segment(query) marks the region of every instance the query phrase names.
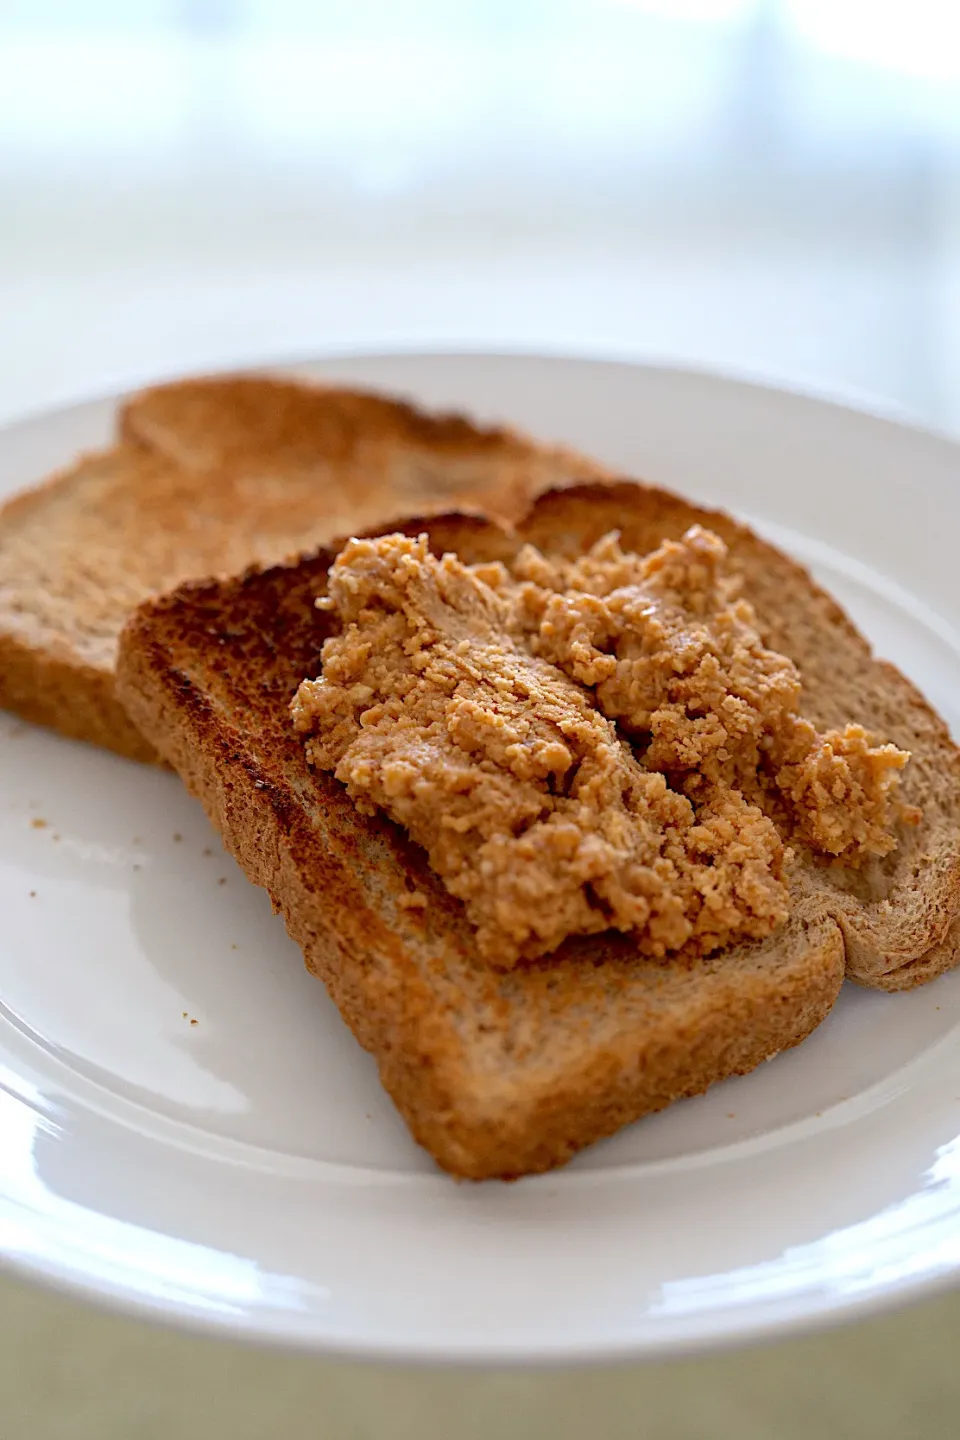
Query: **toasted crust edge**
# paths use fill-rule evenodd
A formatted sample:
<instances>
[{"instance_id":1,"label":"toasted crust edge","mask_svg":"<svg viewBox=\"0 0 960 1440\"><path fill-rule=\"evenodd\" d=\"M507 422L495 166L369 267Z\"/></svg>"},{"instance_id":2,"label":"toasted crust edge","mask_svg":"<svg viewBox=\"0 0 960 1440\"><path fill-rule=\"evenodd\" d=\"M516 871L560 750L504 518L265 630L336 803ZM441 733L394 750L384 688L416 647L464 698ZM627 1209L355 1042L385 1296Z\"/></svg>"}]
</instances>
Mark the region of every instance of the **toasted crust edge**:
<instances>
[{"instance_id":1,"label":"toasted crust edge","mask_svg":"<svg viewBox=\"0 0 960 1440\"><path fill-rule=\"evenodd\" d=\"M65 737L97 745L130 760L156 764L163 763L156 750L134 724L117 695L113 675L74 659L35 649L13 635L0 631L0 707L31 723L50 728Z\"/></svg>"}]
</instances>

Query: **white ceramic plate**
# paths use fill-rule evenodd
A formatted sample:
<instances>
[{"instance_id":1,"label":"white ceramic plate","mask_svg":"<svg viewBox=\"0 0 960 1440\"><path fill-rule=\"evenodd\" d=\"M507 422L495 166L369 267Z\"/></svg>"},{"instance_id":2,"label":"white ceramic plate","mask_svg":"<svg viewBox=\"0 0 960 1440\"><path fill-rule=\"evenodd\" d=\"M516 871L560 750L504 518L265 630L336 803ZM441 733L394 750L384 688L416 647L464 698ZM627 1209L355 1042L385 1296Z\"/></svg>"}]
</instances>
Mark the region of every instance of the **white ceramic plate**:
<instances>
[{"instance_id":1,"label":"white ceramic plate","mask_svg":"<svg viewBox=\"0 0 960 1440\"><path fill-rule=\"evenodd\" d=\"M439 1174L411 1140L362 1054L260 893L245 881L178 780L0 718L0 1248L15 1267L103 1299L184 1323L328 1351L407 1358L518 1361L605 1358L687 1350L873 1309L953 1278L960 1264L960 973L895 998L847 987L833 1015L805 1045L754 1073L634 1126L553 1175L515 1184L458 1185ZM959 450L947 441L807 398L706 376L614 364L488 356L388 356L299 368L407 392L430 404L462 406L577 445L606 461L751 518L825 580L879 649L906 669L960 732ZM113 402L99 402L35 419L0 433L2 488L28 483L111 433Z\"/></svg>"}]
</instances>

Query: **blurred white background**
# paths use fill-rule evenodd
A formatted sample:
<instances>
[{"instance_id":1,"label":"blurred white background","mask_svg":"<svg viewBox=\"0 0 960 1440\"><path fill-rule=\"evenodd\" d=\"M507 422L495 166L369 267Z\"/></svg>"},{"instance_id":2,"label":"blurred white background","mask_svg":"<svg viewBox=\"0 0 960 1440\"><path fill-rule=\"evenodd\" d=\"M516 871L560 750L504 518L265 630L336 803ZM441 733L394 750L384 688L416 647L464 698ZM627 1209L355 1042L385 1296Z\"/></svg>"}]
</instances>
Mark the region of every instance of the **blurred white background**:
<instances>
[{"instance_id":1,"label":"blurred white background","mask_svg":"<svg viewBox=\"0 0 960 1440\"><path fill-rule=\"evenodd\" d=\"M745 370L898 407L932 425L960 430L960 13L945 0L398 0L0 0L0 416L154 375L293 352L405 343L559 349L650 356Z\"/></svg>"}]
</instances>

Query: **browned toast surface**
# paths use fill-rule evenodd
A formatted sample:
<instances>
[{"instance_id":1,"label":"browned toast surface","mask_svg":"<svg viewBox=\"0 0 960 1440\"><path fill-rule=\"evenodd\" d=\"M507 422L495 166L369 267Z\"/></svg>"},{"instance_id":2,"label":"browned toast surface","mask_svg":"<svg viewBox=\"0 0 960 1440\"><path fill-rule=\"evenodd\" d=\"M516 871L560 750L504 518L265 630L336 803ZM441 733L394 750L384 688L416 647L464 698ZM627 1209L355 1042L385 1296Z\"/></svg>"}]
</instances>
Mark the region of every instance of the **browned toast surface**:
<instances>
[{"instance_id":1,"label":"browned toast surface","mask_svg":"<svg viewBox=\"0 0 960 1440\"><path fill-rule=\"evenodd\" d=\"M653 1110L735 1074L803 1039L831 1008L846 968L856 979L891 990L918 983L955 963L960 891L960 764L947 730L908 681L879 660L832 600L796 565L733 521L653 489L626 484L575 488L541 497L515 534L465 516L425 521L433 547L473 559L509 554L525 538L550 551L578 552L610 529L620 529L625 547L645 551L699 521L722 533L773 645L794 657L804 677L804 711L823 728L854 718L914 753L904 779L905 799L925 808L921 827L903 830L899 851L858 871L833 869L800 852L792 869L793 914L771 938L694 961L680 954L661 962L639 959L623 936L568 942L555 956L504 975L481 964L460 906L429 871L422 854L385 820L362 819L336 780L310 770L290 722L288 703L301 678L318 672L321 646L332 622L313 608L334 551L238 579L190 586L142 607L123 635L119 670L120 694L136 722L197 793L249 877L267 890L360 1041L376 1057L384 1084L419 1141L452 1173L474 1177L517 1175L558 1165L584 1145ZM429 896L426 912L405 907L404 896L416 888Z\"/></svg>"},{"instance_id":2,"label":"browned toast surface","mask_svg":"<svg viewBox=\"0 0 960 1440\"><path fill-rule=\"evenodd\" d=\"M424 513L418 508L482 504L485 513L513 520L523 514L532 496L565 480L601 479L607 474L600 465L565 448L538 443L509 427L480 425L461 414L427 412L397 397L265 376L237 376L178 382L148 389L127 400L119 415L120 435L193 472L221 471L262 476L303 477L317 523L317 487L339 481L341 512L350 520L327 532L327 539L387 518L380 514L366 522L360 512L368 502L382 509L385 490L394 516ZM328 519L336 526L336 511L328 505Z\"/></svg>"}]
</instances>

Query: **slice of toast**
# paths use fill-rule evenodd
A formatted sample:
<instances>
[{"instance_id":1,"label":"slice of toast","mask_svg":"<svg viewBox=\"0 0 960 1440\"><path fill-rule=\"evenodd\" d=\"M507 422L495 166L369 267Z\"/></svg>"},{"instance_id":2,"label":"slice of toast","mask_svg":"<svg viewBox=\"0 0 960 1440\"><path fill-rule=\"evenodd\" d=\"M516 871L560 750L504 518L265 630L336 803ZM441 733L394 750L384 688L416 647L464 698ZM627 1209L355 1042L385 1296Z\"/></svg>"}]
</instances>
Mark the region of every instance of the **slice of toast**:
<instances>
[{"instance_id":1,"label":"slice of toast","mask_svg":"<svg viewBox=\"0 0 960 1440\"><path fill-rule=\"evenodd\" d=\"M957 962L960 937L960 761L944 725L894 667L877 660L847 618L798 566L729 518L644 486L582 486L542 496L514 533L469 516L408 523L408 534L427 528L435 551L454 550L467 560L508 557L525 538L547 551L575 554L615 527L626 547L644 551L700 522L721 533L766 626L766 639L795 658L804 677L804 712L824 728L855 717L914 754L904 778L904 798L926 811L917 830L905 829L897 852L858 871L838 870L799 852L791 868L792 918L774 936L697 961L680 953L660 962L639 958L623 935L574 940L546 959L502 974L481 963L461 908L428 868L422 853L385 819L362 819L338 782L309 768L287 708L300 679L318 673L321 646L333 622L315 609L334 551L236 579L187 586L140 608L122 637L117 683L133 718L199 797L249 878L267 889L314 973L321 977L361 1044L375 1055L384 1084L416 1138L447 1171L471 1178L515 1176L560 1165L582 1147L647 1113L755 1065L803 1039L831 1009L846 969L859 981L892 990L918 984ZM408 909L406 897L415 889L429 896L426 911Z\"/></svg>"},{"instance_id":2,"label":"slice of toast","mask_svg":"<svg viewBox=\"0 0 960 1440\"><path fill-rule=\"evenodd\" d=\"M247 375L182 381L147 389L131 397L120 409L117 428L122 439L145 446L189 471L222 471L260 476L264 484L276 478L307 485L317 519L317 491L327 500L327 487L339 491L323 508L329 522L340 526L324 533L326 541L359 526L380 524L385 499L392 518L438 507L482 506L484 513L512 520L523 514L533 495L567 481L611 478L599 464L563 447L543 445L510 428L480 426L462 415L429 413L399 399L371 392L309 384L268 376Z\"/></svg>"},{"instance_id":3,"label":"slice of toast","mask_svg":"<svg viewBox=\"0 0 960 1440\"><path fill-rule=\"evenodd\" d=\"M542 446L509 430L479 427L458 416L426 414L405 403L370 394L255 377L183 382L148 390L128 401L118 418L122 441L114 450L88 456L39 487L8 502L0 512L0 705L75 738L87 739L135 759L157 758L116 699L113 674L119 630L137 603L190 577L236 573L250 564L276 561L347 532L381 524L396 516L471 504L510 519L523 512L533 494L549 485L602 476L600 467L568 451Z\"/></svg>"}]
</instances>

